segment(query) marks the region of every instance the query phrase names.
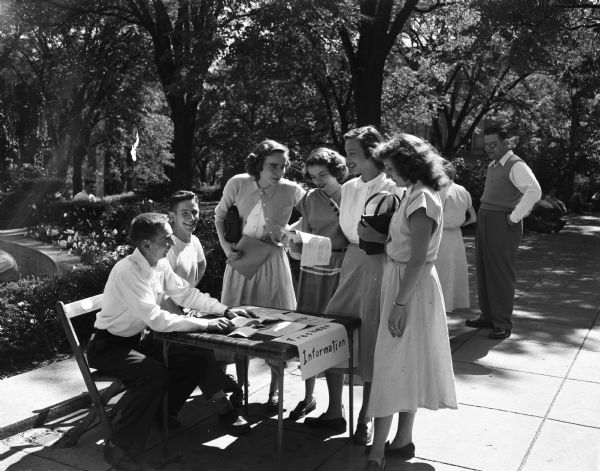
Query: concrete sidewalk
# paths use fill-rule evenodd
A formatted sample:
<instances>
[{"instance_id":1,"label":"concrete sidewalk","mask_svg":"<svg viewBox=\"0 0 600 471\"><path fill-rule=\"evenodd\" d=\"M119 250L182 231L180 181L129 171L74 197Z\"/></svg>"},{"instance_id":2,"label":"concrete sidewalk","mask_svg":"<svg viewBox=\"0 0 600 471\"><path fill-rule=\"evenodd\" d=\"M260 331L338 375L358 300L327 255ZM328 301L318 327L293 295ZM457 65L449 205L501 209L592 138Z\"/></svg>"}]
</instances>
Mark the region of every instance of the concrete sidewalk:
<instances>
[{"instance_id":1,"label":"concrete sidewalk","mask_svg":"<svg viewBox=\"0 0 600 471\"><path fill-rule=\"evenodd\" d=\"M456 411L418 411L415 426L416 458L406 463L388 459L387 470L436 471L479 470L484 471L600 471L600 218L591 216L572 217L570 223L560 234L527 234L518 255L518 286L513 335L503 342L487 339L488 330L478 331L464 327L464 319L474 316L472 312L451 313L448 317L459 405ZM168 462L162 460L159 430L153 430L143 458L151 469L188 470L275 470L276 418L267 416L261 403L267 399L269 375L263 363L254 360L251 364L250 418L254 433L238 439L224 433L204 399L194 397L180 414L185 428L172 436ZM110 470L102 458L98 426L84 434L76 448L59 448L51 446L81 415L81 411L63 416L43 426L23 431L0 442L0 469L21 470ZM367 462L363 447L354 446L345 436L323 437L300 423L286 422L284 434L284 470L361 471ZM0 382L0 410L26 402L30 391L46 391L47 382L35 383L30 380L21 389L5 388L5 380ZM303 395L303 384L297 371L290 367L286 378L285 405L289 411ZM317 416L326 408L327 394L324 379L318 379L316 388ZM470 263L471 298L473 307L477 306L473 267ZM361 388L355 388L355 417L360 406ZM473 237L467 237L469 260L473 261ZM62 382L68 375L54 373L51 383ZM49 401L60 404L60 393ZM76 391L76 387L69 386L66 391Z\"/></svg>"}]
</instances>

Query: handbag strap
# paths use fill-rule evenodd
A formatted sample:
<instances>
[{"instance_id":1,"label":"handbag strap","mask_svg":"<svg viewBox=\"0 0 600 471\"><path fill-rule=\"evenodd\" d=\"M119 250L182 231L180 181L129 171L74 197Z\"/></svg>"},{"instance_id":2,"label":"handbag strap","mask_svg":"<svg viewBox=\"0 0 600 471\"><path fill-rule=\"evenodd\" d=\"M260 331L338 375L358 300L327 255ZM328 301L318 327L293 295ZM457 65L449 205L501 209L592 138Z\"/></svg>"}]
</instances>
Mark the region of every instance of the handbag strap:
<instances>
[{"instance_id":1,"label":"handbag strap","mask_svg":"<svg viewBox=\"0 0 600 471\"><path fill-rule=\"evenodd\" d=\"M366 201L363 210L363 215L366 215L366 208L371 201L380 195L381 198L377 205L375 210L374 215L378 215L384 202L388 200L387 196L391 196L393 200L392 203L392 211L394 211L400 206L401 200L399 196L393 193L385 191L380 191L370 196Z\"/></svg>"}]
</instances>

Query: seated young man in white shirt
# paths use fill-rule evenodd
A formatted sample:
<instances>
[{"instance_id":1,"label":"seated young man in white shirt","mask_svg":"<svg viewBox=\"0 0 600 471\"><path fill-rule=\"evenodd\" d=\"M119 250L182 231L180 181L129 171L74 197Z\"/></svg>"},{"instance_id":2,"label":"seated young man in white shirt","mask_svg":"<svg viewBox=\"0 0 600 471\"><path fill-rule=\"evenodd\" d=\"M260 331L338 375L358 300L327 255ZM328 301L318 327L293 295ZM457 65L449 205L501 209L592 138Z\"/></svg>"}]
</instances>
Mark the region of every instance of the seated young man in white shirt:
<instances>
[{"instance_id":1,"label":"seated young man in white shirt","mask_svg":"<svg viewBox=\"0 0 600 471\"><path fill-rule=\"evenodd\" d=\"M114 423L111 440L104 449L105 460L119 469L143 469L132 454L142 451L151 425L162 417L161 403L164 391L168 388L170 425L177 426L175 417L195 388L199 386L203 393L217 408L220 420L234 432L241 433L250 431L248 423L231 405L223 390L225 375L219 367L211 350L174 345L170 345L168 368L163 363L162 344L154 340L151 334L142 336L146 328L159 332L182 331L226 332L231 326L230 317L250 315L243 309L232 309L194 288L174 273L165 257L173 244L172 231L166 215L155 213L145 213L135 217L130 226L130 240L136 248L132 254L119 261L112 269L104 290L101 310L97 315L94 332L87 349L89 365L122 380L127 389L121 401L121 417ZM213 319L201 319L174 313L164 309L160 305L173 305L169 298L181 306L220 315Z\"/></svg>"}]
</instances>

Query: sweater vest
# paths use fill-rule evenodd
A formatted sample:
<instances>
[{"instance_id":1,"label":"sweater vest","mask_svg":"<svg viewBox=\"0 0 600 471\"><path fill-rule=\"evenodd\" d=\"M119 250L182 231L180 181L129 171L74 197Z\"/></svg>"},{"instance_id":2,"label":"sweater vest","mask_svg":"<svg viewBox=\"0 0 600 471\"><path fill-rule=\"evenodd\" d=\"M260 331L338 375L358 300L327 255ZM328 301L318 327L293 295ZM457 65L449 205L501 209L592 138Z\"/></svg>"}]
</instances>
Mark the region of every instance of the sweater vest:
<instances>
[{"instance_id":1,"label":"sweater vest","mask_svg":"<svg viewBox=\"0 0 600 471\"><path fill-rule=\"evenodd\" d=\"M504 165L492 165L488 167L480 208L493 211L510 212L514 209L520 200L522 195L518 188L514 186L509 177L512 166L517 162L523 160L513 154L507 160Z\"/></svg>"}]
</instances>

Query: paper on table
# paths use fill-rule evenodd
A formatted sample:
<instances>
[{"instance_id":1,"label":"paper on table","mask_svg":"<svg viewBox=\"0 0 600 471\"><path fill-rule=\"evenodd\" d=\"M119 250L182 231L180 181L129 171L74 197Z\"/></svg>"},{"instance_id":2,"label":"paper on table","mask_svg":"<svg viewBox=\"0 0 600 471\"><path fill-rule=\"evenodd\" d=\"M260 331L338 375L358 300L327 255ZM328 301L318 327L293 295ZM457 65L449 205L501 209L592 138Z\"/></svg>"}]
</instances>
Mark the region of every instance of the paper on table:
<instances>
[{"instance_id":1,"label":"paper on table","mask_svg":"<svg viewBox=\"0 0 600 471\"><path fill-rule=\"evenodd\" d=\"M332 247L330 238L303 232L297 230L293 232L287 232L288 236L295 242L302 242L301 266L321 266L329 264L332 251Z\"/></svg>"},{"instance_id":2,"label":"paper on table","mask_svg":"<svg viewBox=\"0 0 600 471\"><path fill-rule=\"evenodd\" d=\"M287 321L283 321L276 324L268 328L257 330L262 335L266 335L273 336L277 337L290 334L303 329L308 325L301 323Z\"/></svg>"}]
</instances>

